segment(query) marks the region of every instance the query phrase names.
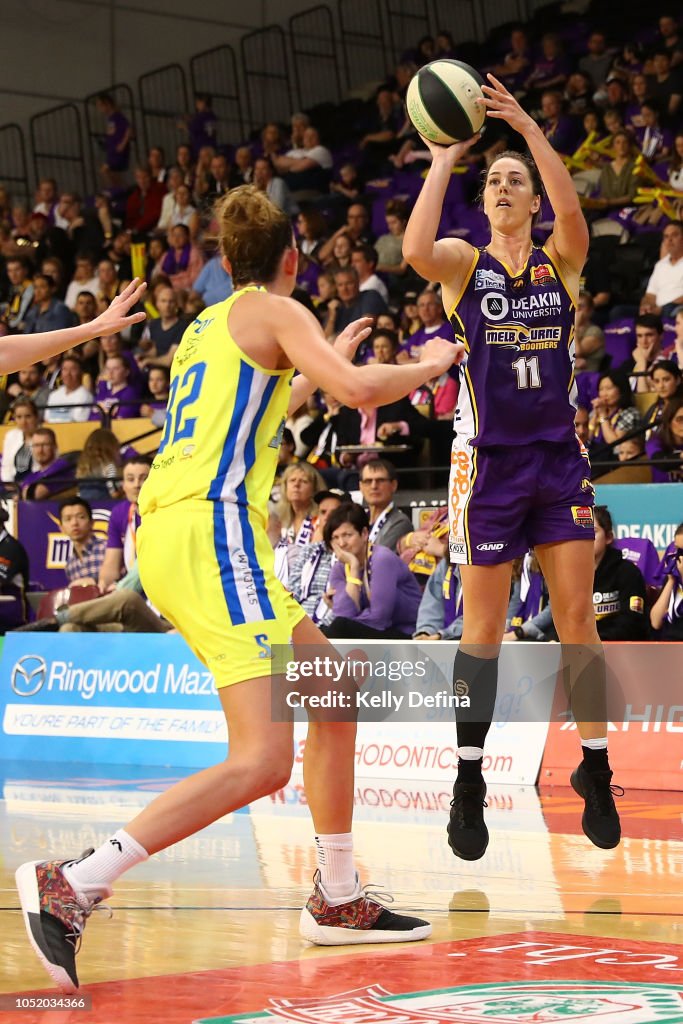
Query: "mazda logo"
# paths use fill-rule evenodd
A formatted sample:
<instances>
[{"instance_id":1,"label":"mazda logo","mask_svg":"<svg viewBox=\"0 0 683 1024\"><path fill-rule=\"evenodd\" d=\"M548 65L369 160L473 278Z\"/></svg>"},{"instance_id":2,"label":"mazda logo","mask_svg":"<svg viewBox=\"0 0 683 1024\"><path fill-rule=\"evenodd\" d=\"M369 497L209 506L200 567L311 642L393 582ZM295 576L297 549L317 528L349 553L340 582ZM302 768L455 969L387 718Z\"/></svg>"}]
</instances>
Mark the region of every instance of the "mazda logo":
<instances>
[{"instance_id":1,"label":"mazda logo","mask_svg":"<svg viewBox=\"0 0 683 1024\"><path fill-rule=\"evenodd\" d=\"M47 677L47 664L44 658L38 655L30 654L21 657L15 664L11 673L11 685L14 692L21 697L31 697L40 691Z\"/></svg>"}]
</instances>

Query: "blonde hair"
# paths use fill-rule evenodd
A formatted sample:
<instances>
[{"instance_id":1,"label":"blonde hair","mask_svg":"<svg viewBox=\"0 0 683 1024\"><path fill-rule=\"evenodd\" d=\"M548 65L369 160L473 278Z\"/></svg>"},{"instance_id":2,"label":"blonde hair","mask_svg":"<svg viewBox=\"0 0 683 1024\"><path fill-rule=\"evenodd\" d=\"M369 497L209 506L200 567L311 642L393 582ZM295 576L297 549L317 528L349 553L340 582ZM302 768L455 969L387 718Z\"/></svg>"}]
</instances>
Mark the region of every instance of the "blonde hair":
<instances>
[{"instance_id":1,"label":"blonde hair","mask_svg":"<svg viewBox=\"0 0 683 1024\"><path fill-rule=\"evenodd\" d=\"M280 498L278 502L276 513L282 526L286 529L292 524L294 517L292 506L287 498L287 481L296 472L302 473L313 486L313 495L326 489L325 481L314 466L306 462L297 462L287 466L280 479ZM306 511L307 515L312 516L317 513L317 506L311 497L309 507Z\"/></svg>"},{"instance_id":2,"label":"blonde hair","mask_svg":"<svg viewBox=\"0 0 683 1024\"><path fill-rule=\"evenodd\" d=\"M214 214L218 222L221 251L230 263L233 282L237 288L250 282L268 283L274 280L282 257L286 249L293 247L293 233L289 218L264 193L253 186L244 185L230 190L215 205Z\"/></svg>"},{"instance_id":3,"label":"blonde hair","mask_svg":"<svg viewBox=\"0 0 683 1024\"><path fill-rule=\"evenodd\" d=\"M96 428L87 438L77 463L76 478L84 478L100 475L103 469L111 465L120 467L121 461L120 444L113 432L104 428Z\"/></svg>"}]
</instances>

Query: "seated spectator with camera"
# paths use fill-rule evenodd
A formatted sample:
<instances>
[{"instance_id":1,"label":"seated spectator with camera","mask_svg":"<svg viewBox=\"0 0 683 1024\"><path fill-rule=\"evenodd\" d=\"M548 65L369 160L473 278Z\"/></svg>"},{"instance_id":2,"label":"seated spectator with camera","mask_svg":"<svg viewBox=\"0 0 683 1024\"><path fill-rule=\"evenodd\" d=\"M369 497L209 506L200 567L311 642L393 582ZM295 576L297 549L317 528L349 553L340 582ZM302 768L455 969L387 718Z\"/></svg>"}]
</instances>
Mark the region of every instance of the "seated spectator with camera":
<instances>
[{"instance_id":1,"label":"seated spectator with camera","mask_svg":"<svg viewBox=\"0 0 683 1024\"><path fill-rule=\"evenodd\" d=\"M650 621L653 629L658 631L658 640L683 642L683 522L677 528L674 538L675 549L665 556L663 568L665 575L665 582L660 594L650 612Z\"/></svg>"}]
</instances>

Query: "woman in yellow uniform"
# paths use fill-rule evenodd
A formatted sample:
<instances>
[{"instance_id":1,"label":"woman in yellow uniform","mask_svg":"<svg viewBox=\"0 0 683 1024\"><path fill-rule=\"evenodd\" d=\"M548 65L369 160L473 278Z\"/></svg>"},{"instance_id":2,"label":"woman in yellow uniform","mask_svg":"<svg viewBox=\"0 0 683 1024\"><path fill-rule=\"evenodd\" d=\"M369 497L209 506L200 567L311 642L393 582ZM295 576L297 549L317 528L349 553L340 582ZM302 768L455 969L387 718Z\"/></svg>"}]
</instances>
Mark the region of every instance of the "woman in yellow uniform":
<instances>
[{"instance_id":1,"label":"woman in yellow uniform","mask_svg":"<svg viewBox=\"0 0 683 1024\"><path fill-rule=\"evenodd\" d=\"M52 979L66 989L76 988L75 947L89 914L127 869L238 808L283 786L289 779L293 755L293 724L271 720L271 653L279 647L329 643L274 576L274 554L266 533L266 511L285 419L318 385L352 407L393 402L446 370L465 349L439 338L428 341L419 364L353 366L349 358L369 332L368 320L356 321L330 347L313 315L290 297L296 281L297 255L289 219L260 192L247 186L232 190L217 206L224 260L237 290L228 300L208 308L187 329L173 361L168 409L161 445L139 499L143 522L138 534L139 567L146 593L213 673L228 724L229 748L227 759L184 780L160 796L97 850L73 861L28 862L16 872L29 938ZM319 944L404 941L428 936L432 928L426 921L390 913L361 889L353 861L351 833L355 722L311 721L305 749L304 780L316 834L318 865L313 893L301 915L301 934ZM295 366L302 374L292 381Z\"/></svg>"}]
</instances>

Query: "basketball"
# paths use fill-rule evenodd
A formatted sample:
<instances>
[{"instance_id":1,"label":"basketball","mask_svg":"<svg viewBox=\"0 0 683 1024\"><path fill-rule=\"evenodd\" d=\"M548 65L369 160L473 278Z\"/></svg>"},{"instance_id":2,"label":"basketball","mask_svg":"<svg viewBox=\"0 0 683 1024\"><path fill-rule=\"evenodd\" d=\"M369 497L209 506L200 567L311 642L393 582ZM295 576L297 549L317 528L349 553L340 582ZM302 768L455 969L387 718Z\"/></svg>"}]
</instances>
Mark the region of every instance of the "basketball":
<instances>
[{"instance_id":1,"label":"basketball","mask_svg":"<svg viewBox=\"0 0 683 1024\"><path fill-rule=\"evenodd\" d=\"M480 87L484 84L483 78L470 66L454 59L438 59L422 67L409 83L406 99L407 113L412 123L421 135L431 142L444 145L466 140L482 129L487 110L476 102L484 97Z\"/></svg>"}]
</instances>

